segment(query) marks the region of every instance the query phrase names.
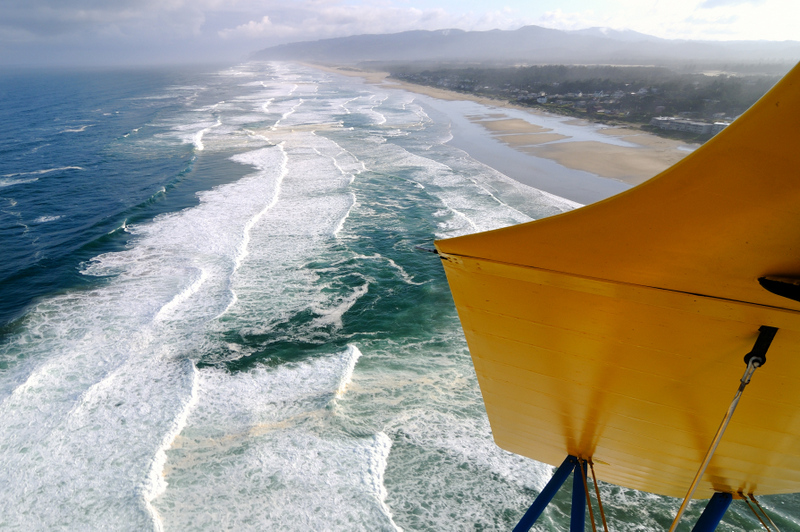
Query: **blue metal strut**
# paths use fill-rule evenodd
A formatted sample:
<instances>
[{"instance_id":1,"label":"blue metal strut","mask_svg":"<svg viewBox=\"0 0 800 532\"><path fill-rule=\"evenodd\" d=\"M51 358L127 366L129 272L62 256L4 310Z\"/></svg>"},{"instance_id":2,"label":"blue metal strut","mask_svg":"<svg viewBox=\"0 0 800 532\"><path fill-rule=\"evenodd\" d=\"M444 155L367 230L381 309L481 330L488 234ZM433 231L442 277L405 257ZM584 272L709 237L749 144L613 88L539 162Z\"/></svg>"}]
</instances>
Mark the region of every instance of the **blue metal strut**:
<instances>
[{"instance_id":1,"label":"blue metal strut","mask_svg":"<svg viewBox=\"0 0 800 532\"><path fill-rule=\"evenodd\" d=\"M578 463L578 458L570 454L559 467L556 471L551 479L513 530L513 532L528 532L569 476ZM583 491L583 483L579 475L577 478L581 486L581 491ZM585 495L583 495L582 504L585 505ZM573 509L575 505L573 501Z\"/></svg>"},{"instance_id":2,"label":"blue metal strut","mask_svg":"<svg viewBox=\"0 0 800 532\"><path fill-rule=\"evenodd\" d=\"M716 529L731 503L733 496L729 493L716 492L712 497L691 532L712 532Z\"/></svg>"},{"instance_id":3,"label":"blue metal strut","mask_svg":"<svg viewBox=\"0 0 800 532\"><path fill-rule=\"evenodd\" d=\"M577 463L574 469L571 513L570 532L584 532L586 511L586 485L585 468Z\"/></svg>"}]
</instances>

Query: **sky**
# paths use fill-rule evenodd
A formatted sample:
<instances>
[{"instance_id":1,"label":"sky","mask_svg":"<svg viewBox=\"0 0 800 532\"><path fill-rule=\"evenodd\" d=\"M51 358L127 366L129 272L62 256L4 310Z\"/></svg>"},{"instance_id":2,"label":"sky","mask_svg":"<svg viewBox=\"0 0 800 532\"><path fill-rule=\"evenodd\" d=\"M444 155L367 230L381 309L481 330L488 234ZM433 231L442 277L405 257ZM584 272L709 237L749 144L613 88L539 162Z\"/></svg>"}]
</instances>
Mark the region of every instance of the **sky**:
<instances>
[{"instance_id":1,"label":"sky","mask_svg":"<svg viewBox=\"0 0 800 532\"><path fill-rule=\"evenodd\" d=\"M253 51L284 43L368 33L389 33L417 29L512 30L530 24L565 30L601 27L628 29L667 39L800 41L800 0L259 0L0 0L0 65L137 65L183 63L202 63L244 60Z\"/></svg>"}]
</instances>

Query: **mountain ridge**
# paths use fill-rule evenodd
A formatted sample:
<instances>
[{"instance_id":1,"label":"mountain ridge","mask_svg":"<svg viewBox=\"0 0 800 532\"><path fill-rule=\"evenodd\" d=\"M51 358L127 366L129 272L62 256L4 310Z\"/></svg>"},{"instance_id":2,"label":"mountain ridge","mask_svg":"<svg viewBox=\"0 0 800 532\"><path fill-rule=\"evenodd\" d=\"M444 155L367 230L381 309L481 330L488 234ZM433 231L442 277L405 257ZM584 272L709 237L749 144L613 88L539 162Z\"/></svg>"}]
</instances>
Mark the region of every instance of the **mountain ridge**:
<instances>
[{"instance_id":1,"label":"mountain ridge","mask_svg":"<svg viewBox=\"0 0 800 532\"><path fill-rule=\"evenodd\" d=\"M260 50L250 55L253 60L295 60L334 64L382 61L438 61L487 62L496 61L529 63L585 63L647 64L681 61L792 62L800 61L800 41L713 41L664 39L629 30L615 30L600 28L566 31L530 25L514 30L469 31L456 29L416 30L387 34L366 34L284 44Z\"/></svg>"}]
</instances>

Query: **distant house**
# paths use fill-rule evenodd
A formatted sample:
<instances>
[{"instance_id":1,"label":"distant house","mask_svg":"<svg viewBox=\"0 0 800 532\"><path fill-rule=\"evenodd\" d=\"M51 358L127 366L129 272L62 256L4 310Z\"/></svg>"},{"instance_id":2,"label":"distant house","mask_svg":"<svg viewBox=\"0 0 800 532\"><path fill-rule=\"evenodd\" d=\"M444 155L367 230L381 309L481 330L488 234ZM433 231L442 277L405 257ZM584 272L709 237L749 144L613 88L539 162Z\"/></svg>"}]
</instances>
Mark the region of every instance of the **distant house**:
<instances>
[{"instance_id":1,"label":"distant house","mask_svg":"<svg viewBox=\"0 0 800 532\"><path fill-rule=\"evenodd\" d=\"M715 124L672 117L654 117L649 124L665 130L682 131L704 135L712 135L721 130L724 126L715 131ZM720 122L719 124L724 124Z\"/></svg>"},{"instance_id":2,"label":"distant house","mask_svg":"<svg viewBox=\"0 0 800 532\"><path fill-rule=\"evenodd\" d=\"M547 103L548 99L547 96L541 96L536 99L537 103L542 104L543 104Z\"/></svg>"},{"instance_id":3,"label":"distant house","mask_svg":"<svg viewBox=\"0 0 800 532\"><path fill-rule=\"evenodd\" d=\"M712 135L715 135L721 131L731 123L728 122L715 122L712 126Z\"/></svg>"}]
</instances>

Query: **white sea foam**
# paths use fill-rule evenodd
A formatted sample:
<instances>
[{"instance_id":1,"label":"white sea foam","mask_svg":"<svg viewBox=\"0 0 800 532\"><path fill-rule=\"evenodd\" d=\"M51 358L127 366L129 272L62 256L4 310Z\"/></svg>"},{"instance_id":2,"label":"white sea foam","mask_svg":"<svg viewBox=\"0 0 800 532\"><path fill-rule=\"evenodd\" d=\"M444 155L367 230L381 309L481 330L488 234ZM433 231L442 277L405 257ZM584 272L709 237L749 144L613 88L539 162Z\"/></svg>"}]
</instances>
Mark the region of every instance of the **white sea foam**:
<instances>
[{"instance_id":1,"label":"white sea foam","mask_svg":"<svg viewBox=\"0 0 800 532\"><path fill-rule=\"evenodd\" d=\"M61 133L74 133L83 132L89 127L91 127L95 124L88 124L75 128L68 128L61 131Z\"/></svg>"},{"instance_id":2,"label":"white sea foam","mask_svg":"<svg viewBox=\"0 0 800 532\"><path fill-rule=\"evenodd\" d=\"M209 368L200 371L200 393L199 406L189 419L189 424L194 427L201 425L217 425L233 433L245 431L269 430L301 415L315 412L322 413L340 397L352 379L358 361L363 355L356 345L350 345L341 352L309 359L303 362L285 364L273 368L258 366L249 371L232 374L224 370Z\"/></svg>"},{"instance_id":3,"label":"white sea foam","mask_svg":"<svg viewBox=\"0 0 800 532\"><path fill-rule=\"evenodd\" d=\"M0 178L0 188L8 187L23 184L34 182L38 181L39 178L35 177L34 178L12 179L4 178Z\"/></svg>"},{"instance_id":4,"label":"white sea foam","mask_svg":"<svg viewBox=\"0 0 800 532\"><path fill-rule=\"evenodd\" d=\"M192 142L195 146L196 150L200 151L204 150L205 147L202 141L203 140L203 136L214 128L218 127L222 124L219 118L218 118L216 123L199 131L194 134L192 138Z\"/></svg>"},{"instance_id":5,"label":"white sea foam","mask_svg":"<svg viewBox=\"0 0 800 532\"><path fill-rule=\"evenodd\" d=\"M361 166L354 162L334 143L309 131L276 130L270 134L272 142L279 142L285 158L282 163L259 160L260 151L249 152L236 157L237 162L275 171L279 168L284 175L280 188L280 200L249 226L246 254L241 257L231 281L231 288L237 300L225 311L229 318L239 320L243 331L249 333L264 332L304 309L310 310L318 315L317 326L338 325L342 314L355 302L350 291L340 295L317 283L317 275L304 265L324 254L336 233L341 230L354 203L354 195L347 189L353 177L343 173L342 165Z\"/></svg>"},{"instance_id":6,"label":"white sea foam","mask_svg":"<svg viewBox=\"0 0 800 532\"><path fill-rule=\"evenodd\" d=\"M121 223L120 227L119 227L108 232L108 234L111 234L119 230L120 230L124 232L130 232L127 226L127 218Z\"/></svg>"},{"instance_id":7,"label":"white sea foam","mask_svg":"<svg viewBox=\"0 0 800 532\"><path fill-rule=\"evenodd\" d=\"M360 159L370 166L378 166L408 175L410 169L413 173L413 181L422 185L430 193L436 196L452 215L443 219L438 237L453 236L501 227L530 220L531 218L506 204L501 202L497 209L498 199L470 177L462 175L446 165L425 157L418 156L394 144L381 142L367 148L363 145L348 147ZM487 205L487 198L492 203Z\"/></svg>"},{"instance_id":8,"label":"white sea foam","mask_svg":"<svg viewBox=\"0 0 800 532\"><path fill-rule=\"evenodd\" d=\"M354 176L366 170L364 163L358 159L355 155L333 141L326 139L325 143L317 143L314 149L317 154L331 158L335 167L345 176ZM316 132L312 131L313 135L317 136Z\"/></svg>"},{"instance_id":9,"label":"white sea foam","mask_svg":"<svg viewBox=\"0 0 800 532\"><path fill-rule=\"evenodd\" d=\"M352 209L356 204L356 198L355 194L350 193L352 200L350 204L350 208L347 209L344 214L338 222L334 228L332 234L333 236L337 236L342 229Z\"/></svg>"},{"instance_id":10,"label":"white sea foam","mask_svg":"<svg viewBox=\"0 0 800 532\"><path fill-rule=\"evenodd\" d=\"M160 217L152 223L130 227L135 243L125 251L101 255L85 266L85 274L112 276L108 284L95 290L70 294L43 302L30 313L26 331L0 347L0 359L16 362L2 377L0 410L11 433L0 434L0 445L15 452L4 456L12 466L0 481L0 486L32 485L38 496L0 489L0 514L17 516L10 523L25 527L30 515L37 515L41 527L100 528L99 518L106 527L136 529L158 526L148 502L164 488L157 481L165 449L178 432L194 397L194 366L184 359L203 343L206 327L227 305L236 262L243 260L247 228L256 225L266 206L274 204L286 156L279 146L248 155L260 165L258 172L238 181L200 194L200 206ZM65 510L59 486L68 483L77 494ZM59 511L46 511L44 506L53 503ZM96 513L87 504L99 505ZM28 448L39 449L34 453L25 453ZM80 441L87 444L80 452Z\"/></svg>"},{"instance_id":11,"label":"white sea foam","mask_svg":"<svg viewBox=\"0 0 800 532\"><path fill-rule=\"evenodd\" d=\"M293 104L290 109L282 114L280 119L272 126L272 129L275 130L280 126L282 122L286 122L292 114L294 114L300 106L304 103L304 99L300 99L295 102L292 102Z\"/></svg>"},{"instance_id":12,"label":"white sea foam","mask_svg":"<svg viewBox=\"0 0 800 532\"><path fill-rule=\"evenodd\" d=\"M60 215L55 215L53 216L42 216L33 221L36 223L45 223L58 220L59 219L63 217Z\"/></svg>"},{"instance_id":13,"label":"white sea foam","mask_svg":"<svg viewBox=\"0 0 800 532\"><path fill-rule=\"evenodd\" d=\"M553 472L552 467L500 449L491 438L491 430L487 418L464 418L449 413L432 411L411 411L393 421L393 426L402 431L405 439L427 449L440 449L483 470L490 471L522 487L539 491L543 489Z\"/></svg>"},{"instance_id":14,"label":"white sea foam","mask_svg":"<svg viewBox=\"0 0 800 532\"><path fill-rule=\"evenodd\" d=\"M344 369L341 374L335 393L335 398L340 398L346 391L347 386L352 381L353 373L355 369L355 366L362 353L357 347L351 345L345 353L344 359L345 363Z\"/></svg>"},{"instance_id":15,"label":"white sea foam","mask_svg":"<svg viewBox=\"0 0 800 532\"><path fill-rule=\"evenodd\" d=\"M383 476L392 441L384 434L354 437L326 422L336 413L328 407L341 397L345 386L352 378L361 351L351 345L343 352L274 368L261 367L235 374L209 368L200 371L197 404L188 418L186 427L169 452L165 470L168 488L154 503L167 528L185 530L228 528L239 530L324 529L342 530L347 529L398 530L384 501L386 497ZM216 507L221 496L225 501L225 512L197 512L197 508Z\"/></svg>"},{"instance_id":16,"label":"white sea foam","mask_svg":"<svg viewBox=\"0 0 800 532\"><path fill-rule=\"evenodd\" d=\"M109 306L99 298L73 297L71 301L54 301L47 305L63 319L71 314L71 323L43 323L39 330L47 334L34 346L27 347L30 364L17 370L28 375L0 404L5 429L0 438L5 449L0 502L4 524L12 527L54 529L59 527L93 529L101 528L132 529L151 528L152 520L146 509L144 494L147 490L143 482L160 445L159 438L180 415L180 404L188 392L185 366L145 354L148 346L155 347L154 337L146 329L137 334L123 333L124 341L109 329ZM62 336L52 339L59 325L69 325ZM47 356L47 360L37 365L36 360ZM19 486L27 486L29 490L14 490Z\"/></svg>"},{"instance_id":17,"label":"white sea foam","mask_svg":"<svg viewBox=\"0 0 800 532\"><path fill-rule=\"evenodd\" d=\"M358 100L359 97L355 97L343 101L343 102L339 103L339 105L343 111L347 114L351 114L351 112L349 108L348 109L348 104L357 100Z\"/></svg>"},{"instance_id":18,"label":"white sea foam","mask_svg":"<svg viewBox=\"0 0 800 532\"><path fill-rule=\"evenodd\" d=\"M352 258L359 260L378 260L385 261L390 267L396 271L399 277L404 283L415 286L426 284L425 282L415 282L412 276L409 275L403 267L399 265L392 259L376 253L376 254L369 256L357 255Z\"/></svg>"},{"instance_id":19,"label":"white sea foam","mask_svg":"<svg viewBox=\"0 0 800 532\"><path fill-rule=\"evenodd\" d=\"M437 237L448 237L507 226L570 210L580 205L576 203L523 185L495 171L472 160L464 152L442 145L448 139L444 138L432 144L426 144L427 136L408 140L407 149L395 143L387 143L382 136L374 135L357 143L344 145L365 165L379 167L386 171L402 175L406 179L424 188L428 193L437 196L450 213L442 217ZM403 116L393 116L392 121L402 122ZM409 110L417 111L417 106L406 104Z\"/></svg>"},{"instance_id":20,"label":"white sea foam","mask_svg":"<svg viewBox=\"0 0 800 532\"><path fill-rule=\"evenodd\" d=\"M250 241L250 233L253 227L277 202L280 194L281 184L287 173L287 157L283 142L276 146L280 150L281 158L278 176L273 182L273 187L269 194L270 198L261 210L254 214L246 223L244 227L242 240L235 258L234 271L238 269L248 252L248 245ZM243 164L248 164L258 168L261 172L268 173L273 171L275 164L274 149L267 148L254 152L250 152L232 157L232 159Z\"/></svg>"},{"instance_id":21,"label":"white sea foam","mask_svg":"<svg viewBox=\"0 0 800 532\"><path fill-rule=\"evenodd\" d=\"M361 285L356 287L350 292L340 296L333 301L325 305L315 304L310 307L318 317L312 322L312 326L317 327L323 327L331 325L338 327L342 327L342 319L345 313L362 297L367 294L369 287L369 282L365 278L365 282Z\"/></svg>"},{"instance_id":22,"label":"white sea foam","mask_svg":"<svg viewBox=\"0 0 800 532\"><path fill-rule=\"evenodd\" d=\"M208 279L209 275L205 270L200 269L199 274L195 280L190 285L180 292L171 300L160 308L156 314L154 319L158 321L162 320L171 313L172 310L183 304L193 295L199 291L205 281Z\"/></svg>"},{"instance_id":23,"label":"white sea foam","mask_svg":"<svg viewBox=\"0 0 800 532\"><path fill-rule=\"evenodd\" d=\"M152 462L147 481L143 493L146 507L153 520L154 528L159 532L163 530L163 521L152 503L154 499L165 492L167 484L164 478L164 469L167 459L167 452L186 425L188 417L198 401L197 389L199 380L197 371L193 366L191 395L183 401L184 406L173 421L172 425L166 432Z\"/></svg>"},{"instance_id":24,"label":"white sea foam","mask_svg":"<svg viewBox=\"0 0 800 532\"><path fill-rule=\"evenodd\" d=\"M70 170L85 170L85 168L78 166L67 166L63 167L53 168L33 171L27 172L22 172L16 173L6 174L1 177L8 178L20 176L39 175L47 174L49 173ZM24 182L29 182L27 181L21 181Z\"/></svg>"},{"instance_id":25,"label":"white sea foam","mask_svg":"<svg viewBox=\"0 0 800 532\"><path fill-rule=\"evenodd\" d=\"M382 105L386 98L386 95L377 96L379 95L372 95L370 98L371 105L369 109L371 115L372 115L376 118L375 125L382 125L386 124L387 120L386 116L382 113L376 110L376 109Z\"/></svg>"}]
</instances>

